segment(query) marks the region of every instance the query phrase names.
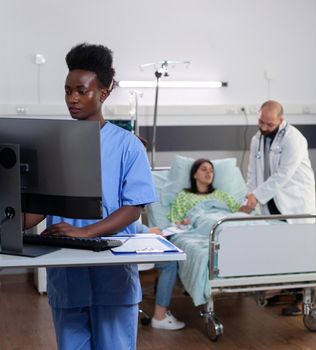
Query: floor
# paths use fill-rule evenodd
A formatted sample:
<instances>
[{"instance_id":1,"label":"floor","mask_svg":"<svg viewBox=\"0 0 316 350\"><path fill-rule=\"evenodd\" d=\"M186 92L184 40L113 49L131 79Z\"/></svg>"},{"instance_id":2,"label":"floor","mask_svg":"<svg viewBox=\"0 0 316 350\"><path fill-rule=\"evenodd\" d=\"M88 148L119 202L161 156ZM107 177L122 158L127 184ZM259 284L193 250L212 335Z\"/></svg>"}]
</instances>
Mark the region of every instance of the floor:
<instances>
[{"instance_id":1,"label":"floor","mask_svg":"<svg viewBox=\"0 0 316 350\"><path fill-rule=\"evenodd\" d=\"M138 350L144 350L181 349L185 350L206 349L233 350L260 349L309 350L316 349L316 333L310 332L305 328L301 316L295 317L287 317L281 316L281 306L260 307L253 297L236 294L220 296L216 299L215 306L216 312L224 327L224 333L216 343L210 341L205 331L203 320L199 315L199 308L194 307L189 296L184 295L180 283L176 288L171 308L176 317L186 322L187 327L179 331L171 331L157 330L139 323L138 342ZM42 296L37 293L30 275L0 275L0 350L52 350L56 349L54 331L46 295ZM153 270L142 273L142 282L144 294L144 299L141 307L149 313L153 311L154 297L154 282L157 274Z\"/></svg>"}]
</instances>

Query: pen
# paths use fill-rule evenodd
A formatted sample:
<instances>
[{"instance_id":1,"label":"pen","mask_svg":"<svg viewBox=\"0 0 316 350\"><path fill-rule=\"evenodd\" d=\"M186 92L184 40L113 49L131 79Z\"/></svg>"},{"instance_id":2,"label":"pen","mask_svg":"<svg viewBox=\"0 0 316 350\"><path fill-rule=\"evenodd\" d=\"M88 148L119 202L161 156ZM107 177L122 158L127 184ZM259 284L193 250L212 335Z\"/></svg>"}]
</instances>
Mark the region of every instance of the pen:
<instances>
[{"instance_id":1,"label":"pen","mask_svg":"<svg viewBox=\"0 0 316 350\"><path fill-rule=\"evenodd\" d=\"M136 250L136 253L163 253L164 251L165 250L156 249L149 247L139 250Z\"/></svg>"}]
</instances>

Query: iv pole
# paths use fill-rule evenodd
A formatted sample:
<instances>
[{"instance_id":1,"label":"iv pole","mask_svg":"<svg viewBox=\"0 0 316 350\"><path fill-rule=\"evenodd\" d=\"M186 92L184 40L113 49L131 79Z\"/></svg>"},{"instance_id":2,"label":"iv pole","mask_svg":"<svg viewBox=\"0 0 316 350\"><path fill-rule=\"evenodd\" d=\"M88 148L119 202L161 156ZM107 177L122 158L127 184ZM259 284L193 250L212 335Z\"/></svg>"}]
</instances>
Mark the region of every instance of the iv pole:
<instances>
[{"instance_id":1,"label":"iv pole","mask_svg":"<svg viewBox=\"0 0 316 350\"><path fill-rule=\"evenodd\" d=\"M133 97L133 101L131 105L130 112L130 113L132 120L132 128L135 135L139 135L139 131L138 112L138 99L142 97L143 95L143 93L141 91L137 90L134 90L130 91L131 97Z\"/></svg>"},{"instance_id":2,"label":"iv pole","mask_svg":"<svg viewBox=\"0 0 316 350\"><path fill-rule=\"evenodd\" d=\"M155 101L154 110L152 134L152 143L151 162L151 166L153 171L155 168L155 163L156 143L157 120L158 103L159 87L159 83L162 76L167 77L169 76L168 71L168 65L172 63L172 65L181 63L182 64L190 64L190 62L188 61L174 61L164 60L166 61L161 61L159 62L160 68L155 71L156 82L155 93ZM139 67L144 68L150 66L156 66L156 64L154 63L147 63L149 64L144 64Z\"/></svg>"},{"instance_id":3,"label":"iv pole","mask_svg":"<svg viewBox=\"0 0 316 350\"><path fill-rule=\"evenodd\" d=\"M156 144L156 140L157 120L158 101L159 87L159 82L161 77L163 73L160 71L156 70L155 73L156 80L155 97L154 113L153 120L153 126L152 143L151 162L152 170L156 169L155 168L155 162ZM164 74L164 76L168 76L167 70Z\"/></svg>"}]
</instances>

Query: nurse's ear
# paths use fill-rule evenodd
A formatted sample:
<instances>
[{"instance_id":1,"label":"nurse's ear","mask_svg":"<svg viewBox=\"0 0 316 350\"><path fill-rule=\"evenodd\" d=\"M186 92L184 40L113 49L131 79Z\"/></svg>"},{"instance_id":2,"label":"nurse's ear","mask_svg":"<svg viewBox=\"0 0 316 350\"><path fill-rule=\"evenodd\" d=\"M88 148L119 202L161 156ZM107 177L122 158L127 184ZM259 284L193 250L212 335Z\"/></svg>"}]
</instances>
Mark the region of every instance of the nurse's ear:
<instances>
[{"instance_id":1,"label":"nurse's ear","mask_svg":"<svg viewBox=\"0 0 316 350\"><path fill-rule=\"evenodd\" d=\"M103 103L109 95L110 91L106 88L101 88L100 102Z\"/></svg>"},{"instance_id":2,"label":"nurse's ear","mask_svg":"<svg viewBox=\"0 0 316 350\"><path fill-rule=\"evenodd\" d=\"M114 85L114 81L113 78L108 88L101 88L101 93L100 102L103 103L110 94L113 89Z\"/></svg>"}]
</instances>

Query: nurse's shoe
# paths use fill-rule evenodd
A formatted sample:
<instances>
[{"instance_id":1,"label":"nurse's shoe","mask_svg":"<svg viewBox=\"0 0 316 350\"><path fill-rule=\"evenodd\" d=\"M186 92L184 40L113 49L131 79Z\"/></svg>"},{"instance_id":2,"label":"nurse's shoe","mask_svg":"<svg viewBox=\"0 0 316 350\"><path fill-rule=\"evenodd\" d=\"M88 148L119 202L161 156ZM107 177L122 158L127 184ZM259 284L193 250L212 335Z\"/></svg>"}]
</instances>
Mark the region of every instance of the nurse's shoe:
<instances>
[{"instance_id":1,"label":"nurse's shoe","mask_svg":"<svg viewBox=\"0 0 316 350\"><path fill-rule=\"evenodd\" d=\"M159 320L152 318L151 322L151 326L154 328L158 329L173 330L179 330L185 327L185 323L178 320L172 315L170 311L167 311L165 319Z\"/></svg>"}]
</instances>

